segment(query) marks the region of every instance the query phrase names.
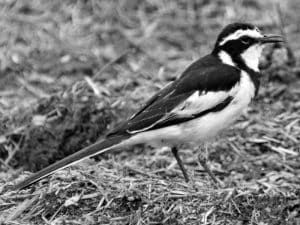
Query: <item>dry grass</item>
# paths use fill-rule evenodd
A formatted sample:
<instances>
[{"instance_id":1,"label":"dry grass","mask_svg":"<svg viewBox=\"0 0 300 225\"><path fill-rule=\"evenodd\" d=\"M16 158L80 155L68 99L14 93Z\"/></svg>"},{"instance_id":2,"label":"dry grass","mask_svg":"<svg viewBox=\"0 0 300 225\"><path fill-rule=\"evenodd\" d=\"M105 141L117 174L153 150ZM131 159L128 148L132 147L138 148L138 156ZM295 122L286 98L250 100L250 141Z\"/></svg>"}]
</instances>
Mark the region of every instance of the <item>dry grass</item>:
<instances>
[{"instance_id":1,"label":"dry grass","mask_svg":"<svg viewBox=\"0 0 300 225\"><path fill-rule=\"evenodd\" d=\"M300 116L299 66L300 46L298 42L300 30L299 4L294 0L281 3L279 11L274 1L243 0L232 3L223 1L139 1L135 0L117 1L21 1L1 1L0 76L0 157L1 161L0 184L0 221L4 224L213 224L271 224L282 224L295 225L300 224ZM28 173L20 174L22 170L35 171L95 141L119 121L125 118L138 108L140 104L166 83L176 77L193 60L208 53L219 30L225 25L236 20L248 21L256 24L266 31L276 33L281 32L286 35L289 47L275 46L266 49L261 65L264 74L258 99L235 125L210 146L208 162L213 171L224 186L218 187L206 175L196 158L197 149L182 149L181 154L193 181L186 184L174 159L168 149L152 149L142 146L108 155L99 156L100 162L89 160L61 171L23 191L14 192L9 189L11 185L25 178Z\"/></svg>"}]
</instances>

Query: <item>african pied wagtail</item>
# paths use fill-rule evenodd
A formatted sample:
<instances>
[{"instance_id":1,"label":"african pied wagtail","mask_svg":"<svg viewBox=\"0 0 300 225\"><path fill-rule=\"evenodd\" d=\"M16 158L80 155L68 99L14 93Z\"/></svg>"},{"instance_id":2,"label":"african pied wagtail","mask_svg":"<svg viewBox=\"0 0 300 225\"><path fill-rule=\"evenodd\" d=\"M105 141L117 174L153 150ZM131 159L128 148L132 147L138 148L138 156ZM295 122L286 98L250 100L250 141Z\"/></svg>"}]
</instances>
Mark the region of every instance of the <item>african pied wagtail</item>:
<instances>
[{"instance_id":1,"label":"african pied wagtail","mask_svg":"<svg viewBox=\"0 0 300 225\"><path fill-rule=\"evenodd\" d=\"M241 23L234 23L225 27L218 37L212 53L196 61L185 70L180 77L165 87L150 99L138 112L107 135L106 139L89 146L65 158L34 174L14 187L16 189L22 189L59 170L86 158L112 150L143 143L159 145L172 147L172 151L187 182L188 176L178 155L176 146L181 143L187 143L200 144L213 137L220 131L227 127L239 117L250 102L258 92L260 75L258 67L260 57L264 44L268 43L283 42L282 36L274 35L263 35L259 29L251 24Z\"/></svg>"}]
</instances>

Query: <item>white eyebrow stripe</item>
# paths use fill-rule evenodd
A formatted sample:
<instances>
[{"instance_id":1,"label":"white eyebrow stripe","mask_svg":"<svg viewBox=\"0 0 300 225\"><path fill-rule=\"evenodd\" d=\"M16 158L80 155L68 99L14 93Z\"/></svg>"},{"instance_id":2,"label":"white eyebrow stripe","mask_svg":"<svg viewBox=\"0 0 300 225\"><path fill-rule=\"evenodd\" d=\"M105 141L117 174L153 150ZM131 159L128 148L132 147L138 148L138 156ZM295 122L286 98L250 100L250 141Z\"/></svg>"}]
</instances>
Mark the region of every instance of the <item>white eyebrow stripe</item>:
<instances>
[{"instance_id":1,"label":"white eyebrow stripe","mask_svg":"<svg viewBox=\"0 0 300 225\"><path fill-rule=\"evenodd\" d=\"M232 34L222 40L219 45L220 46L224 44L228 41L231 40L235 40L243 36L249 36L255 38L259 38L263 36L259 31L255 29L255 30L248 29L246 30L238 30Z\"/></svg>"}]
</instances>

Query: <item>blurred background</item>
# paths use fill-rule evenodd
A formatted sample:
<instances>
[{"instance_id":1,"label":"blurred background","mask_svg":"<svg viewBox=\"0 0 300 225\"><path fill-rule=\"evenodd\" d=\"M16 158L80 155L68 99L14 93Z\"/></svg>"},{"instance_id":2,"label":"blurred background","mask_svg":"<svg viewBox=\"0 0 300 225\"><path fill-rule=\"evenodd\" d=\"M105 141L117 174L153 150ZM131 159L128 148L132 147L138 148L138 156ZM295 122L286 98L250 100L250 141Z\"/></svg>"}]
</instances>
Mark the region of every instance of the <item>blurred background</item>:
<instances>
[{"instance_id":1,"label":"blurred background","mask_svg":"<svg viewBox=\"0 0 300 225\"><path fill-rule=\"evenodd\" d=\"M300 62L300 5L298 0L279 1L273 0L260 1L256 0L215 1L201 0L186 1L182 0L171 1L105 0L28 1L4 0L0 3L0 171L0 194L7 190L4 186L25 178L24 170L34 172L100 139L119 122L128 117L165 84L173 80L192 62L210 52L221 29L229 23L239 21L253 23L266 33L283 34L287 44L269 46L265 50L260 64L263 74L259 96L238 122L210 145L208 163L224 187L216 187L199 166L196 157L197 149L182 149L181 154L193 179L194 185L185 184L176 163L168 149L152 149L142 146L122 152L101 156L55 175L51 179L30 190L32 196L23 195L13 199L14 193L8 193L0 198L0 208L3 212L0 221L13 221L18 224L49 223L61 224L65 222L87 224L200 224L300 224L300 161L299 157L300 125ZM76 203L66 204L70 198Z\"/></svg>"}]
</instances>

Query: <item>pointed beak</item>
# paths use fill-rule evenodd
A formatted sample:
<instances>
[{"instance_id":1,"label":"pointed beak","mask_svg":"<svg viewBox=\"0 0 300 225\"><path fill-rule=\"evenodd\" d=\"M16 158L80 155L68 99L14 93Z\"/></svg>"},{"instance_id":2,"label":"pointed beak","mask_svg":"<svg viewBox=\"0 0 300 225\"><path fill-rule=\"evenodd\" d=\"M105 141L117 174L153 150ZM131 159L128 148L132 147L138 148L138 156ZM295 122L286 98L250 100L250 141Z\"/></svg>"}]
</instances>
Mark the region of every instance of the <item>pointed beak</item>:
<instances>
[{"instance_id":1,"label":"pointed beak","mask_svg":"<svg viewBox=\"0 0 300 225\"><path fill-rule=\"evenodd\" d=\"M273 43L284 42L284 41L283 37L279 35L269 34L265 34L261 39L260 37L260 41L262 44L269 43Z\"/></svg>"}]
</instances>

